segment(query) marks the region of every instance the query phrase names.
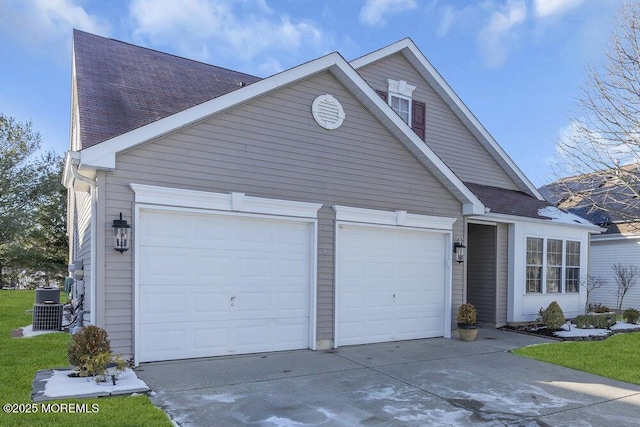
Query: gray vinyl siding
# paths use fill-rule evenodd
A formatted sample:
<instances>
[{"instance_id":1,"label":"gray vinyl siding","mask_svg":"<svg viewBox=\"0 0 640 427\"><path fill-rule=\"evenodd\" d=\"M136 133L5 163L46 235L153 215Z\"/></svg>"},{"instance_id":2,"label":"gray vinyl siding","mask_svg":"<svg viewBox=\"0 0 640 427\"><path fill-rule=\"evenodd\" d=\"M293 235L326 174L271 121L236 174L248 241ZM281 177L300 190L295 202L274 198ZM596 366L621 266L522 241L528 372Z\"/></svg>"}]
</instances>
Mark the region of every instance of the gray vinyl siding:
<instances>
[{"instance_id":1,"label":"gray vinyl siding","mask_svg":"<svg viewBox=\"0 0 640 427\"><path fill-rule=\"evenodd\" d=\"M616 298L617 285L615 275L612 266L616 264L640 266L640 239L620 239L622 240L604 241L600 241L592 240L589 255L589 274L604 281L603 286L592 291L589 297L591 303L600 304L604 305L612 309L617 308L617 296ZM640 309L640 280L624 297L622 307L624 309L631 308ZM580 292L584 292L583 288Z\"/></svg>"},{"instance_id":2,"label":"gray vinyl siding","mask_svg":"<svg viewBox=\"0 0 640 427\"><path fill-rule=\"evenodd\" d=\"M89 311L90 309L91 299L95 297L90 293L91 289L91 272L93 267L91 263L91 196L89 192L71 191L71 202L70 206L71 212L70 218L72 222L72 227L70 235L70 241L71 245L69 262L82 261L84 273L83 279L85 286L85 296L83 302L84 310ZM84 319L89 320L88 314Z\"/></svg>"},{"instance_id":3,"label":"gray vinyl siding","mask_svg":"<svg viewBox=\"0 0 640 427\"><path fill-rule=\"evenodd\" d=\"M376 90L387 91L387 79L404 80L417 87L413 93L413 99L426 103L426 143L463 182L469 182L516 190L520 190L496 161L456 116L443 100L399 52L358 69L358 73Z\"/></svg>"},{"instance_id":4,"label":"gray vinyl siding","mask_svg":"<svg viewBox=\"0 0 640 427\"><path fill-rule=\"evenodd\" d=\"M509 234L507 224L501 223L497 225L497 253L496 276L496 327L505 326L507 322L508 298L508 274L509 252L509 244L508 240Z\"/></svg>"},{"instance_id":5,"label":"gray vinyl siding","mask_svg":"<svg viewBox=\"0 0 640 427\"><path fill-rule=\"evenodd\" d=\"M496 235L496 227L489 225L469 224L468 228L467 281L467 301L473 304L477 310L477 321L495 324L496 306L496 262L497 258Z\"/></svg>"},{"instance_id":6,"label":"gray vinyl siding","mask_svg":"<svg viewBox=\"0 0 640 427\"><path fill-rule=\"evenodd\" d=\"M454 236L462 236L461 204L401 145L328 73L323 73L257 99L117 156L116 170L106 176L106 226L122 212L125 219L131 219L134 195L129 186L130 182L153 185L222 193L241 192L251 196L307 202L323 203L318 216L317 339L333 339L334 321L334 252L335 218L332 206L339 205L386 210L405 210L411 213L455 217ZM109 249L107 243L106 276L106 326L116 352L131 353L132 335L133 263L131 250L121 255ZM340 128L329 132L318 126L311 115L311 103L319 94L332 94L341 102L346 114L346 120ZM462 266L455 265L453 275L453 302L456 307L462 300Z\"/></svg>"}]
</instances>

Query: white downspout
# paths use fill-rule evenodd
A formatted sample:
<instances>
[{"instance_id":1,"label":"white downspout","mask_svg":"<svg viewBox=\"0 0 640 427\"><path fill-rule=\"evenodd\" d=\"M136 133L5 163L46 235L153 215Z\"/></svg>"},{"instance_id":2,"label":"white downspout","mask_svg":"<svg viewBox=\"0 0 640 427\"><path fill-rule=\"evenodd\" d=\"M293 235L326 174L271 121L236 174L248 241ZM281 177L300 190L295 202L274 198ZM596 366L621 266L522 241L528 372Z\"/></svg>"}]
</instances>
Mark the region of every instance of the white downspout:
<instances>
[{"instance_id":1,"label":"white downspout","mask_svg":"<svg viewBox=\"0 0 640 427\"><path fill-rule=\"evenodd\" d=\"M90 261L91 265L90 276L90 295L91 295L89 312L90 316L90 324L96 325L96 296L97 258L96 252L97 250L97 226L96 222L97 202L97 197L96 193L97 189L96 181L82 175L78 171L78 164L72 160L70 169L72 176L76 179L89 185L91 198L91 212L90 216L91 220L90 227L91 240L90 247ZM81 319L82 325L85 319Z\"/></svg>"}]
</instances>

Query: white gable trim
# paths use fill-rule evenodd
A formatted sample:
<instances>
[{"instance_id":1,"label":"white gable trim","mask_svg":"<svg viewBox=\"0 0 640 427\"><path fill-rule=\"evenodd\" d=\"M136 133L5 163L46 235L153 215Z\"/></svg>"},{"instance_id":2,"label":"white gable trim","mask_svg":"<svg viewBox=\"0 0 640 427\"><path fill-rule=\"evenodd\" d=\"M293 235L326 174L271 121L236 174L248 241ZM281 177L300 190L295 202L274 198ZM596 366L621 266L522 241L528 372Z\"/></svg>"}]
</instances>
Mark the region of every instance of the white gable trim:
<instances>
[{"instance_id":1,"label":"white gable trim","mask_svg":"<svg viewBox=\"0 0 640 427\"><path fill-rule=\"evenodd\" d=\"M269 92L324 71L329 71L391 132L423 165L446 188L465 206L465 211L469 213L482 214L485 207L480 201L446 165L374 91L358 73L337 52L327 55L198 105L182 111L80 151L80 167L112 170L116 168L116 154L128 150L158 137L183 128Z\"/></svg>"},{"instance_id":2,"label":"white gable trim","mask_svg":"<svg viewBox=\"0 0 640 427\"><path fill-rule=\"evenodd\" d=\"M416 46L411 39L406 38L395 43L354 60L349 63L357 70L357 69L396 53L401 52L443 99L456 115L502 166L510 177L520 186L523 191L528 192L541 200L545 200L536 188L478 120L439 73Z\"/></svg>"},{"instance_id":3,"label":"white gable trim","mask_svg":"<svg viewBox=\"0 0 640 427\"><path fill-rule=\"evenodd\" d=\"M336 213L336 221L354 222L372 224L408 227L447 231L451 231L456 218L442 217L408 213L402 210L392 211L386 211L335 205L332 207Z\"/></svg>"},{"instance_id":4,"label":"white gable trim","mask_svg":"<svg viewBox=\"0 0 640 427\"><path fill-rule=\"evenodd\" d=\"M318 211L322 206L322 204L272 199L247 196L243 193L216 193L131 183L130 188L135 192L135 202L138 203L204 209L222 211L229 211L284 216L288 217L309 218L316 219Z\"/></svg>"}]
</instances>

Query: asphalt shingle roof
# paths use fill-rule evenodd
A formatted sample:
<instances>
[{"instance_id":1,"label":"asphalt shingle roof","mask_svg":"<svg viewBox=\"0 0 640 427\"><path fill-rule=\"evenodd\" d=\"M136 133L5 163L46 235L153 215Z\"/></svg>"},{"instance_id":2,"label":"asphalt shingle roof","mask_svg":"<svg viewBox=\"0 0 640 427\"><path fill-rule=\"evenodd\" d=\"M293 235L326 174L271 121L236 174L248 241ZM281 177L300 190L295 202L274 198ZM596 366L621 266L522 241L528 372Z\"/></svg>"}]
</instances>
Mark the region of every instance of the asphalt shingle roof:
<instances>
[{"instance_id":1,"label":"asphalt shingle roof","mask_svg":"<svg viewBox=\"0 0 640 427\"><path fill-rule=\"evenodd\" d=\"M548 220L549 218L545 216L541 216L537 213L541 208L556 206L547 201L538 199L520 191L512 190L466 182L464 183L476 196L480 201L494 213L519 216Z\"/></svg>"},{"instance_id":2,"label":"asphalt shingle roof","mask_svg":"<svg viewBox=\"0 0 640 427\"><path fill-rule=\"evenodd\" d=\"M86 148L235 90L261 79L257 77L114 40L74 30L75 72L82 148Z\"/></svg>"}]
</instances>

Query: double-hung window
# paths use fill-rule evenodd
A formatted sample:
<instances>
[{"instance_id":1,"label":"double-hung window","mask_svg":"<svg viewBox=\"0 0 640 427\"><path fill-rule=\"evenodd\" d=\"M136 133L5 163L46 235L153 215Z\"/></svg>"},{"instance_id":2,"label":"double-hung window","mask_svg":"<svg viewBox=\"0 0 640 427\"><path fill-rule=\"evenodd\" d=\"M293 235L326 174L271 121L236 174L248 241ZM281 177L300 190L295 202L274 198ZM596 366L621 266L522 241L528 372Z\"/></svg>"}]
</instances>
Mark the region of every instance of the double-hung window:
<instances>
[{"instance_id":1,"label":"double-hung window","mask_svg":"<svg viewBox=\"0 0 640 427\"><path fill-rule=\"evenodd\" d=\"M417 86L409 85L406 81L387 79L387 91L376 91L400 117L404 122L408 124L415 133L424 141L425 139L426 117L426 103L413 100L413 92Z\"/></svg>"},{"instance_id":2,"label":"double-hung window","mask_svg":"<svg viewBox=\"0 0 640 427\"><path fill-rule=\"evenodd\" d=\"M526 293L579 293L580 271L580 242L567 240L535 237L528 237L526 248Z\"/></svg>"}]
</instances>

